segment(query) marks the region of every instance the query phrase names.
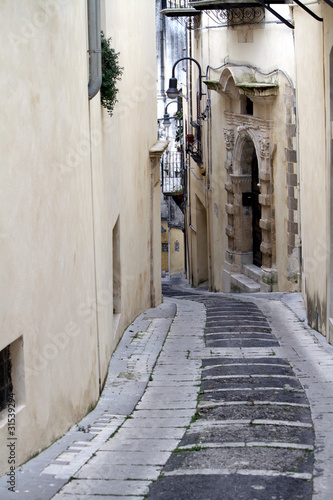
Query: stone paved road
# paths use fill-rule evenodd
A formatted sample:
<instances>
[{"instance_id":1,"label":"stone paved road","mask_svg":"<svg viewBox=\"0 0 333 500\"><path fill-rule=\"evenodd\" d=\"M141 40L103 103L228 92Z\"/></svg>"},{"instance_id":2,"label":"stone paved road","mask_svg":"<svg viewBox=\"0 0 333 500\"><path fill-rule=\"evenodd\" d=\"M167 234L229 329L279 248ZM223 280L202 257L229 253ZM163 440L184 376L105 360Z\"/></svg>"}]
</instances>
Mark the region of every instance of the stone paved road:
<instances>
[{"instance_id":1,"label":"stone paved road","mask_svg":"<svg viewBox=\"0 0 333 500\"><path fill-rule=\"evenodd\" d=\"M67 499L84 500L101 498L131 500L157 499L254 500L291 500L296 499L331 500L333 496L333 346L326 345L321 335L306 326L304 308L300 294L228 295L190 289L186 282L169 279L163 293L170 296L158 308L146 310L127 328L111 360L107 382L96 408L49 448L16 470L16 493L8 492L6 475L0 478L0 499L22 498L29 500Z\"/></svg>"},{"instance_id":2,"label":"stone paved road","mask_svg":"<svg viewBox=\"0 0 333 500\"><path fill-rule=\"evenodd\" d=\"M148 499L242 499L273 500L312 499L312 479L314 460L314 433L308 399L288 360L277 356L275 351L280 345L265 316L255 304L221 296L192 295L192 299L204 303L206 310L205 344L210 356L202 359L201 389L196 413L188 429L177 448L167 461L158 480L150 488ZM165 287L163 292L170 295L189 296L174 289Z\"/></svg>"}]
</instances>

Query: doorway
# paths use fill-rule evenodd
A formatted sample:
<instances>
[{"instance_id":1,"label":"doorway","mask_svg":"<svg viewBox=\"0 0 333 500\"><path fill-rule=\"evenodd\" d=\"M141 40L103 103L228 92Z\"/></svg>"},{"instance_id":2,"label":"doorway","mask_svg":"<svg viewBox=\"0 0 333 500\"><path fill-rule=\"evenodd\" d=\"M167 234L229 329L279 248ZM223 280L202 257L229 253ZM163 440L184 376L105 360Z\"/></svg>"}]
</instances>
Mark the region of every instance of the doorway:
<instances>
[{"instance_id":1,"label":"doorway","mask_svg":"<svg viewBox=\"0 0 333 500\"><path fill-rule=\"evenodd\" d=\"M251 186L252 194L251 196L252 200L252 229L253 251L253 264L259 267L263 266L262 265L262 253L260 247L262 240L262 232L260 227L261 211L261 206L259 202L260 186L259 178L258 161L256 153L255 148L253 148L253 152L251 165L252 175L252 188Z\"/></svg>"}]
</instances>

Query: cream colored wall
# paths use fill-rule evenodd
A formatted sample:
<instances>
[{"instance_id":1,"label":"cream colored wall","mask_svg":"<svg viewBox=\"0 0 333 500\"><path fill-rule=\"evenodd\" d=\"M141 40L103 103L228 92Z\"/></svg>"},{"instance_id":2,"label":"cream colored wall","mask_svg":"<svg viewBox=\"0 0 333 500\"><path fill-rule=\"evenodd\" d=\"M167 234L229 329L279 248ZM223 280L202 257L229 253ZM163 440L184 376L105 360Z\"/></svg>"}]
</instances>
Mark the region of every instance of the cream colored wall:
<instances>
[{"instance_id":1,"label":"cream colored wall","mask_svg":"<svg viewBox=\"0 0 333 500\"><path fill-rule=\"evenodd\" d=\"M161 270L167 272L169 272L169 252L163 252L162 249L162 244L168 244L169 236L168 225L167 221L161 221L161 225L165 231L165 232L161 233Z\"/></svg>"},{"instance_id":2,"label":"cream colored wall","mask_svg":"<svg viewBox=\"0 0 333 500\"><path fill-rule=\"evenodd\" d=\"M184 272L184 234L181 228L170 227L170 248L171 252L170 257L170 274L176 274ZM175 244L177 240L179 244L179 251L176 253Z\"/></svg>"},{"instance_id":3,"label":"cream colored wall","mask_svg":"<svg viewBox=\"0 0 333 500\"><path fill-rule=\"evenodd\" d=\"M99 397L99 385L105 378L110 356L125 326L140 312L150 306L152 202L152 167L148 150L156 141L156 93L154 29L155 10L153 0L138 4L135 0L114 0L106 2L104 27L116 50L120 52L120 63L124 68L124 76L119 85L119 101L113 118L109 118L99 104L99 93L89 104L88 95L86 0L51 0L45 5L37 0L4 0L0 6L0 37L3 50L0 81L2 118L0 135L3 168L1 174L1 277L0 299L2 314L0 349L14 342L25 362L13 367L16 388L21 387L17 402L17 465L51 443L89 410ZM120 230L122 306L117 332L114 330L113 305L112 232L118 218ZM4 410L0 415L0 448L6 450L7 416ZM7 456L1 454L0 474L8 469ZM140 17L140 34L136 29Z\"/></svg>"},{"instance_id":4,"label":"cream colored wall","mask_svg":"<svg viewBox=\"0 0 333 500\"><path fill-rule=\"evenodd\" d=\"M333 105L331 94L331 73L333 70L331 67L330 56L333 46L333 30L332 9L327 5L323 3L322 10L325 24L324 51L325 96L326 102L326 135L327 139L326 144L327 166L327 215L328 219L327 224L327 244L323 250L328 261L327 282L327 305L326 338L333 345L333 329L332 325L333 309L333 255L330 249L332 245L333 231L332 206L333 206L332 193L333 186L332 183L333 166L332 149L332 114L331 110Z\"/></svg>"},{"instance_id":5,"label":"cream colored wall","mask_svg":"<svg viewBox=\"0 0 333 500\"><path fill-rule=\"evenodd\" d=\"M152 167L149 155L149 148L157 141L156 122L156 55L155 46L152 42L155 38L155 12L154 1L150 0L143 6L134 0L128 0L125 7L121 0L104 1L102 25L107 38L112 37L112 46L119 54L119 65L124 68L122 79L118 84L119 91L117 104L112 118L102 108L101 125L99 116L94 117L93 127L101 127L103 140L102 145L103 163L100 170L96 172L94 186L94 197L99 214L95 212L96 228L96 251L101 253L97 261L97 290L108 288L112 275L111 253L112 229L119 216L120 232L122 310L117 330L110 333L112 310L102 311L100 315L104 325L100 341L105 343L106 349L100 348L101 354L105 352L105 366L125 327L142 309L150 306L150 282L151 214L152 210L151 183L155 183L154 190L160 190L152 178ZM155 221L157 220L160 201L153 212ZM141 25L139 37L136 27L139 17ZM132 52L139 42L141 51ZM158 253L160 253L160 240L158 240ZM157 279L160 279L160 265Z\"/></svg>"},{"instance_id":6,"label":"cream colored wall","mask_svg":"<svg viewBox=\"0 0 333 500\"><path fill-rule=\"evenodd\" d=\"M309 16L300 9L295 8L295 21L296 25L295 36L297 72L299 129L299 140L302 201L301 208L303 263L303 293L307 309L309 324L326 334L326 312L327 306L326 293L329 249L327 212L328 207L327 192L329 173L327 158L327 144L328 134L326 126L325 98L328 114L329 112L329 57L330 47L328 41L332 42L332 24L333 18L329 8L322 10L322 6L313 4L312 10L321 16L325 13L324 27ZM325 32L325 41L322 37Z\"/></svg>"},{"instance_id":7,"label":"cream colored wall","mask_svg":"<svg viewBox=\"0 0 333 500\"><path fill-rule=\"evenodd\" d=\"M54 12L47 14L38 1L23 1L14 2L6 1L1 3L0 37L5 56L2 58L1 89L2 128L0 141L2 154L1 193L1 300L2 318L1 349L23 335L25 371L25 405L17 415L17 463L21 462L34 452L46 446L79 418L98 397L96 334L96 318L89 313L89 303L94 297L94 279L90 156L79 152L89 146L89 123L87 91L86 36L86 10L84 1L55 3ZM6 450L6 416L4 411L1 415L1 449ZM8 466L6 456L2 453L0 471L4 472Z\"/></svg>"}]
</instances>

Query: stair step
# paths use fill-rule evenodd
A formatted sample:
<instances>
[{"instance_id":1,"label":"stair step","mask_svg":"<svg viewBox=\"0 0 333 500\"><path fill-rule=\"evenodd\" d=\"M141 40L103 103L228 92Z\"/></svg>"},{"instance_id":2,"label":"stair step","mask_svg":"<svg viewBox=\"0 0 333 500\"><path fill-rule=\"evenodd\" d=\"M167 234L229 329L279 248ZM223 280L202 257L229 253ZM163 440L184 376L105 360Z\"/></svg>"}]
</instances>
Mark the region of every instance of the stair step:
<instances>
[{"instance_id":1,"label":"stair step","mask_svg":"<svg viewBox=\"0 0 333 500\"><path fill-rule=\"evenodd\" d=\"M247 265L243 265L243 274L248 277L257 282L258 283L260 283L262 275L262 269L259 267L253 264L249 264Z\"/></svg>"},{"instance_id":2,"label":"stair step","mask_svg":"<svg viewBox=\"0 0 333 500\"><path fill-rule=\"evenodd\" d=\"M247 276L243 274L232 274L231 277L231 292L250 293L259 292L260 290L260 285L255 281Z\"/></svg>"}]
</instances>

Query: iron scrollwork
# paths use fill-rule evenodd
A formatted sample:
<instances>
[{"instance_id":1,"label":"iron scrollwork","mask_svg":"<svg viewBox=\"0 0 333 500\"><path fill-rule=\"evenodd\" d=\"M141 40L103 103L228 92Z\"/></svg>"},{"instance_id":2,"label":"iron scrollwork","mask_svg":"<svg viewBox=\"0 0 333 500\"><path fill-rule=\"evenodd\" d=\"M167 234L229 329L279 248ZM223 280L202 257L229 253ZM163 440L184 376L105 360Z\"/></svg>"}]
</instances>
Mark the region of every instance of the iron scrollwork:
<instances>
[{"instance_id":1,"label":"iron scrollwork","mask_svg":"<svg viewBox=\"0 0 333 500\"><path fill-rule=\"evenodd\" d=\"M236 25L251 24L259 23L263 21L265 17L265 10L261 7L240 7L238 8L224 9L220 9L209 11L210 17L214 18L216 22L230 26Z\"/></svg>"}]
</instances>

